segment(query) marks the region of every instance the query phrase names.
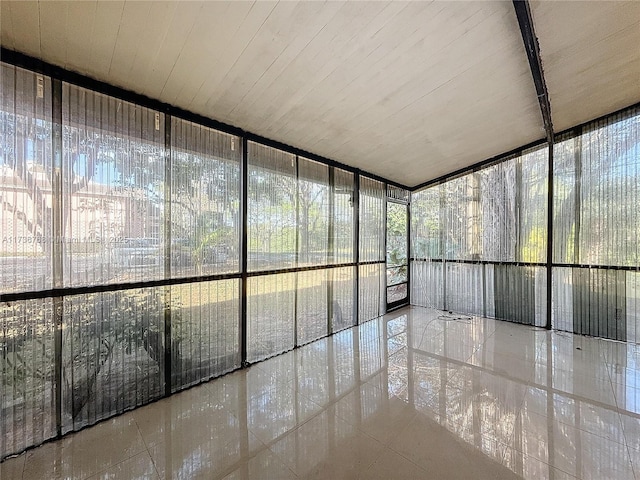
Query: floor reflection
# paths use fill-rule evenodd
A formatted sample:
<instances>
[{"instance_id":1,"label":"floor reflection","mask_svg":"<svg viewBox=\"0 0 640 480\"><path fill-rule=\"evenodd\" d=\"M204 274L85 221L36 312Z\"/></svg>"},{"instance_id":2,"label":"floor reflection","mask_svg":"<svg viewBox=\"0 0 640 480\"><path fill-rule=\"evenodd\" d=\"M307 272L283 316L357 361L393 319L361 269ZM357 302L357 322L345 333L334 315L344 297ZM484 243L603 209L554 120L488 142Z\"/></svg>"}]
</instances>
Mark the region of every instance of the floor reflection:
<instances>
[{"instance_id":1,"label":"floor reflection","mask_svg":"<svg viewBox=\"0 0 640 480\"><path fill-rule=\"evenodd\" d=\"M413 306L238 371L33 450L0 464L2 478L276 478L536 478L634 479L640 477L640 346L555 332L483 318L455 320L432 310ZM100 440L119 437L118 443Z\"/></svg>"}]
</instances>

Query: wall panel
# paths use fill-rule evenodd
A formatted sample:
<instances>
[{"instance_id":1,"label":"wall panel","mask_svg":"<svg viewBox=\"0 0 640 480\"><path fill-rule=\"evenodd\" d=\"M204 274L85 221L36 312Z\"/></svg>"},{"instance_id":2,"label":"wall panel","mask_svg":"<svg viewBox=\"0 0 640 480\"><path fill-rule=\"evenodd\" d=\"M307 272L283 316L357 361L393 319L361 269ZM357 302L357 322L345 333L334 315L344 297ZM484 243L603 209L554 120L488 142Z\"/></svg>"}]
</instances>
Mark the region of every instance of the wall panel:
<instances>
[{"instance_id":1,"label":"wall panel","mask_svg":"<svg viewBox=\"0 0 640 480\"><path fill-rule=\"evenodd\" d=\"M442 262L414 261L411 264L411 304L438 309L444 309L444 276L443 269L444 265Z\"/></svg>"},{"instance_id":2,"label":"wall panel","mask_svg":"<svg viewBox=\"0 0 640 480\"><path fill-rule=\"evenodd\" d=\"M30 291L51 288L53 279L51 258L54 241L52 217L52 188L53 176L51 102L51 79L22 69L2 64L0 113L0 292Z\"/></svg>"},{"instance_id":3,"label":"wall panel","mask_svg":"<svg viewBox=\"0 0 640 480\"><path fill-rule=\"evenodd\" d=\"M385 285L386 272L384 267L384 263L377 264L363 265L359 267L359 323L373 319L383 314L386 306Z\"/></svg>"},{"instance_id":4,"label":"wall panel","mask_svg":"<svg viewBox=\"0 0 640 480\"><path fill-rule=\"evenodd\" d=\"M360 251L360 262L385 261L385 232L384 228L385 222L385 205L386 191L384 183L362 176L360 179L360 203L359 207L360 217L360 233L359 237L360 241L359 247Z\"/></svg>"},{"instance_id":5,"label":"wall panel","mask_svg":"<svg viewBox=\"0 0 640 480\"><path fill-rule=\"evenodd\" d=\"M240 176L241 142L239 137L233 136L180 119L171 118L171 273L173 277L186 277L239 271L240 253Z\"/></svg>"},{"instance_id":6,"label":"wall panel","mask_svg":"<svg viewBox=\"0 0 640 480\"><path fill-rule=\"evenodd\" d=\"M247 313L248 323L247 327L248 361L253 362L258 361L291 349L295 346L295 316L296 294L296 273L291 273L253 277L248 280Z\"/></svg>"},{"instance_id":7,"label":"wall panel","mask_svg":"<svg viewBox=\"0 0 640 480\"><path fill-rule=\"evenodd\" d=\"M640 263L640 238L638 227L640 223L640 213L637 207L640 203L640 108L635 109L591 124L583 128L581 134L558 141L554 147L554 177L555 183L554 214L554 261L558 263L569 263L637 267Z\"/></svg>"},{"instance_id":8,"label":"wall panel","mask_svg":"<svg viewBox=\"0 0 640 480\"><path fill-rule=\"evenodd\" d=\"M354 261L354 197L356 193L354 183L354 174L338 168L334 168L334 187L333 192L334 196L333 221L334 226L333 231L333 252L329 252L333 257L329 263L350 263Z\"/></svg>"},{"instance_id":9,"label":"wall panel","mask_svg":"<svg viewBox=\"0 0 640 480\"><path fill-rule=\"evenodd\" d=\"M176 285L171 287L171 298L172 316L171 320L172 364L172 389L176 390L226 373L239 367L241 362L240 354L239 317L240 310L239 303L240 285L237 279Z\"/></svg>"},{"instance_id":10,"label":"wall panel","mask_svg":"<svg viewBox=\"0 0 640 480\"><path fill-rule=\"evenodd\" d=\"M329 232L329 207L331 191L329 185L329 166L299 157L298 162L297 212L298 220L297 224L298 244L298 265L324 265L328 262Z\"/></svg>"},{"instance_id":11,"label":"wall panel","mask_svg":"<svg viewBox=\"0 0 640 480\"><path fill-rule=\"evenodd\" d=\"M305 344L322 337L328 335L328 287L329 275L333 272L330 270L314 270L310 271L297 273L296 298L297 303L296 307L297 325L297 345Z\"/></svg>"},{"instance_id":12,"label":"wall panel","mask_svg":"<svg viewBox=\"0 0 640 480\"><path fill-rule=\"evenodd\" d=\"M359 266L359 323L373 319L384 313L386 308L386 298L385 294L386 282L385 260L386 256L385 242L386 189L384 183L362 176L360 180L359 215L359 262L369 262L369 264Z\"/></svg>"},{"instance_id":13,"label":"wall panel","mask_svg":"<svg viewBox=\"0 0 640 480\"><path fill-rule=\"evenodd\" d=\"M54 394L55 364L53 302L49 299L14 302L13 304L0 303L0 458L23 450L28 447L53 437L56 433Z\"/></svg>"},{"instance_id":14,"label":"wall panel","mask_svg":"<svg viewBox=\"0 0 640 480\"><path fill-rule=\"evenodd\" d=\"M553 260L562 265L554 268L553 309L554 327L567 331L621 340L639 342L638 329L637 275L640 262L640 215L638 207L640 203L640 109L636 107L627 111L584 126L574 135L560 138L554 147L554 179L555 183Z\"/></svg>"},{"instance_id":15,"label":"wall panel","mask_svg":"<svg viewBox=\"0 0 640 480\"><path fill-rule=\"evenodd\" d=\"M62 217L64 236L64 286L87 286L101 284L132 282L164 278L165 274L162 258L165 248L163 222L165 169L164 128L164 115L144 107L64 83L62 95L63 109Z\"/></svg>"},{"instance_id":16,"label":"wall panel","mask_svg":"<svg viewBox=\"0 0 640 480\"><path fill-rule=\"evenodd\" d=\"M525 151L520 155L508 157L503 161L413 194L411 211L412 279L412 303L425 306L473 315L484 315L532 325L544 326L546 322L546 283L540 263L546 260L547 241L548 152L546 146Z\"/></svg>"},{"instance_id":17,"label":"wall panel","mask_svg":"<svg viewBox=\"0 0 640 480\"><path fill-rule=\"evenodd\" d=\"M159 398L164 395L164 313L168 287L157 287L90 294L72 295L64 297L62 349L62 398L63 432L72 431Z\"/></svg>"},{"instance_id":18,"label":"wall panel","mask_svg":"<svg viewBox=\"0 0 640 480\"><path fill-rule=\"evenodd\" d=\"M296 156L279 150L248 141L248 226L247 230L248 240L248 267L250 271L292 267L296 266L297 228L297 201Z\"/></svg>"},{"instance_id":19,"label":"wall panel","mask_svg":"<svg viewBox=\"0 0 640 480\"><path fill-rule=\"evenodd\" d=\"M331 284L332 299L331 310L332 315L331 319L332 331L336 332L357 324L357 314L354 310L355 280L356 267L344 267L329 270L329 276Z\"/></svg>"}]
</instances>

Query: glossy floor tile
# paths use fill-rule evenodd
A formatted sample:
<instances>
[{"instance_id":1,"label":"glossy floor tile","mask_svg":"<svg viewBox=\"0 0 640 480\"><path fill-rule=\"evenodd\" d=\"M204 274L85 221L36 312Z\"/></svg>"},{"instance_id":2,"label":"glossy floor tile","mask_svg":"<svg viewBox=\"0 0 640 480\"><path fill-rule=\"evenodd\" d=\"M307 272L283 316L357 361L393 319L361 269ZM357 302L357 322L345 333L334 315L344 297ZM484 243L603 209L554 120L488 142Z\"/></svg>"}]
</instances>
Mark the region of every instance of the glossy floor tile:
<instances>
[{"instance_id":1,"label":"glossy floor tile","mask_svg":"<svg viewBox=\"0 0 640 480\"><path fill-rule=\"evenodd\" d=\"M0 464L0 479L137 479L436 479L457 478L494 479L640 479L640 346L544 330L482 318L454 320L434 310L412 306L177 394L11 458Z\"/></svg>"}]
</instances>

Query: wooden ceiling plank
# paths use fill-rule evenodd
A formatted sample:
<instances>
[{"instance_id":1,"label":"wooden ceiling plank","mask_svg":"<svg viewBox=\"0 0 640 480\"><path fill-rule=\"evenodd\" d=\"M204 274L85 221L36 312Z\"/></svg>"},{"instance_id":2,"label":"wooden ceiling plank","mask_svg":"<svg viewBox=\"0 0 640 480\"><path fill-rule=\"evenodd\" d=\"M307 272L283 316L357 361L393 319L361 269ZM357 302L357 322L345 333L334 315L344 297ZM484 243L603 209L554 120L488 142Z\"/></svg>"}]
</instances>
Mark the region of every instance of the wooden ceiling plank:
<instances>
[{"instance_id":1,"label":"wooden ceiling plank","mask_svg":"<svg viewBox=\"0 0 640 480\"><path fill-rule=\"evenodd\" d=\"M203 2L181 2L174 11L170 22L164 31L164 34L158 45L154 46L153 53L153 58L149 66L150 71L154 75L148 86L148 94L155 98L165 98L162 94L173 71L189 35L200 16L203 6Z\"/></svg>"},{"instance_id":2,"label":"wooden ceiling plank","mask_svg":"<svg viewBox=\"0 0 640 480\"><path fill-rule=\"evenodd\" d=\"M274 108L269 117L274 124L286 125L282 120L290 111L298 106L314 101L316 97L311 95L312 92L324 92L328 95L333 95L331 88L339 82L331 83L325 81L327 77L344 63L344 57L357 48L357 43L352 41L357 36L389 5L378 1L372 4L361 2L346 2L331 23L331 28L322 30L277 78L273 82L274 90L278 90L273 97ZM320 101L310 105L310 109L316 111L324 102ZM285 79L289 79L295 85L285 85ZM255 103L250 109L257 110Z\"/></svg>"},{"instance_id":3,"label":"wooden ceiling plank","mask_svg":"<svg viewBox=\"0 0 640 480\"><path fill-rule=\"evenodd\" d=\"M293 2L279 2L255 34L240 56L238 56L233 64L218 84L214 95L207 100L206 108L216 112L233 122L234 118L231 113L244 94L254 85L257 80L282 53L287 47L289 43L289 37L278 33L289 26L289 22L297 4Z\"/></svg>"},{"instance_id":4,"label":"wooden ceiling plank","mask_svg":"<svg viewBox=\"0 0 640 480\"><path fill-rule=\"evenodd\" d=\"M95 25L91 39L91 62L87 70L89 75L99 78L109 78L109 70L112 60L124 9L125 1L103 2L97 2L96 17L97 21Z\"/></svg>"},{"instance_id":5,"label":"wooden ceiling plank","mask_svg":"<svg viewBox=\"0 0 640 480\"><path fill-rule=\"evenodd\" d=\"M113 57L110 66L109 75L117 84L125 84L129 79L129 74L138 55L139 39L141 27L145 25L147 19L153 6L153 2L147 2L127 1L124 6L121 23L116 40Z\"/></svg>"},{"instance_id":6,"label":"wooden ceiling plank","mask_svg":"<svg viewBox=\"0 0 640 480\"><path fill-rule=\"evenodd\" d=\"M75 71L86 73L86 69L91 62L91 48L94 26L96 21L97 1L72 1L68 3L67 12L67 45L66 62L65 67Z\"/></svg>"},{"instance_id":7,"label":"wooden ceiling plank","mask_svg":"<svg viewBox=\"0 0 640 480\"><path fill-rule=\"evenodd\" d=\"M145 22L141 24L136 42L136 51L133 62L127 76L129 82L136 81L135 91L153 97L155 92L160 91L169 71L161 71L156 64L157 58L162 55L162 45L167 35L177 9L181 6L176 2L150 2L152 6ZM144 83L137 81L137 79L145 79Z\"/></svg>"},{"instance_id":8,"label":"wooden ceiling plank","mask_svg":"<svg viewBox=\"0 0 640 480\"><path fill-rule=\"evenodd\" d=\"M66 66L67 60L67 22L68 2L53 2L41 1L39 5L40 14L46 21L41 22L40 28L42 55L47 58L53 63Z\"/></svg>"},{"instance_id":9,"label":"wooden ceiling plank","mask_svg":"<svg viewBox=\"0 0 640 480\"><path fill-rule=\"evenodd\" d=\"M13 27L13 21L11 13L11 3L7 2L0 2L0 42L7 48L14 50L15 48L15 43L14 41L15 35Z\"/></svg>"},{"instance_id":10,"label":"wooden ceiling plank","mask_svg":"<svg viewBox=\"0 0 640 480\"><path fill-rule=\"evenodd\" d=\"M40 58L42 58L40 30L40 20L39 3L35 1L24 1L22 2L13 2L10 4L15 48L20 52Z\"/></svg>"},{"instance_id":11,"label":"wooden ceiling plank","mask_svg":"<svg viewBox=\"0 0 640 480\"><path fill-rule=\"evenodd\" d=\"M289 30L285 24L276 35L293 36L296 40L288 43L281 53L259 76L255 82L229 112L231 117L242 116L259 112L263 120L267 119L277 104L276 92L283 89L292 91L298 80L291 70L291 65L318 35L324 30L330 30L329 23L341 7L341 3L329 3L327 7L319 3L309 2L303 2L296 6L289 23L305 25L304 15L313 16L312 27ZM268 96L264 92L271 92Z\"/></svg>"},{"instance_id":12,"label":"wooden ceiling plank","mask_svg":"<svg viewBox=\"0 0 640 480\"><path fill-rule=\"evenodd\" d=\"M189 32L185 32L185 37L183 45L177 56L175 65L173 67L162 92L163 97L170 103L174 103L184 85L192 76L196 76L198 71L198 65L202 63L215 64L224 43L212 46L210 36L212 31L218 29L225 20L226 13L230 4L226 2L211 2L203 4L195 17L193 26Z\"/></svg>"},{"instance_id":13,"label":"wooden ceiling plank","mask_svg":"<svg viewBox=\"0 0 640 480\"><path fill-rule=\"evenodd\" d=\"M205 79L210 72L212 67L220 68L221 58L223 58L235 31L244 19L251 7L251 2L227 2L223 13L217 13L213 8L213 4L207 4L202 20L195 28L203 33L196 36L196 42L199 35L202 39L197 48L201 54L201 58L195 58L187 67L190 73L182 80L176 95L176 101L192 109L192 102L202 87Z\"/></svg>"},{"instance_id":14,"label":"wooden ceiling plank","mask_svg":"<svg viewBox=\"0 0 640 480\"><path fill-rule=\"evenodd\" d=\"M277 2L265 1L257 1L252 3L246 14L235 28L229 28L230 34L227 38L235 41L226 41L224 50L217 63L209 67L198 90L189 104L200 113L218 118L218 112L210 109L207 105L214 103L219 94L219 84L248 46L261 26L270 15Z\"/></svg>"}]
</instances>

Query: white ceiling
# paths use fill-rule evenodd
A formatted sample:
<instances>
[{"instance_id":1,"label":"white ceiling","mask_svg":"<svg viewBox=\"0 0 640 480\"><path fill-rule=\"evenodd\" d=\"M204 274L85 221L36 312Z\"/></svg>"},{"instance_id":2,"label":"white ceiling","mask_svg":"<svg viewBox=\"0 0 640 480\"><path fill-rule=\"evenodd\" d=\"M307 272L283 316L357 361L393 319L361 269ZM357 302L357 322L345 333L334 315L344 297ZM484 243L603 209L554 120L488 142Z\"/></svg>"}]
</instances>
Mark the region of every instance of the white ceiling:
<instances>
[{"instance_id":1,"label":"white ceiling","mask_svg":"<svg viewBox=\"0 0 640 480\"><path fill-rule=\"evenodd\" d=\"M552 120L556 131L564 130L640 101L640 0L628 2L548 2L534 1L531 5L535 28L541 47L541 54L552 110Z\"/></svg>"},{"instance_id":2,"label":"white ceiling","mask_svg":"<svg viewBox=\"0 0 640 480\"><path fill-rule=\"evenodd\" d=\"M373 173L411 187L544 137L542 119L512 2L206 2L85 1L81 2L24 2L0 1L1 45L57 65ZM550 94L554 125L560 130L640 100L640 2L572 3L534 2L532 8Z\"/></svg>"}]
</instances>

